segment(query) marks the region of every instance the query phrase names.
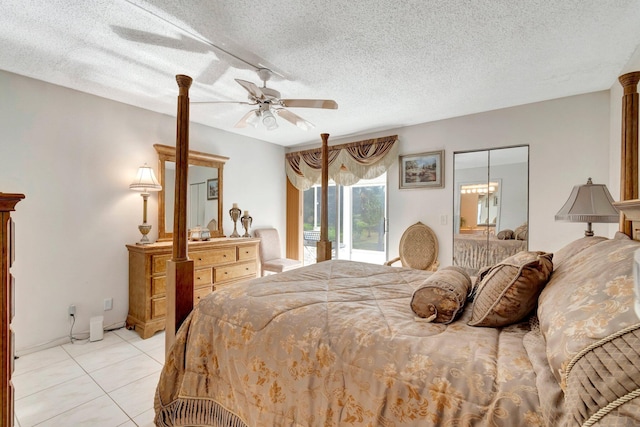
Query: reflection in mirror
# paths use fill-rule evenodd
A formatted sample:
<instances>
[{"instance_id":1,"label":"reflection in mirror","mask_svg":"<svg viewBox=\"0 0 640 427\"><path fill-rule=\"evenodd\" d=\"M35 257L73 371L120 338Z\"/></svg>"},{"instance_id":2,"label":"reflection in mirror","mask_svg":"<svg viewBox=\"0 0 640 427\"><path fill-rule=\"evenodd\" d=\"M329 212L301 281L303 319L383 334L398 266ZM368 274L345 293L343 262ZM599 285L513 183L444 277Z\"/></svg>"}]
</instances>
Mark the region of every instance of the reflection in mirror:
<instances>
[{"instance_id":1,"label":"reflection in mirror","mask_svg":"<svg viewBox=\"0 0 640 427\"><path fill-rule=\"evenodd\" d=\"M459 184L460 206L460 218L458 225L460 233L474 233L478 231L493 233L496 228L500 229L500 207L499 203L500 199L500 180L488 182L467 182Z\"/></svg>"},{"instance_id":2,"label":"reflection in mirror","mask_svg":"<svg viewBox=\"0 0 640 427\"><path fill-rule=\"evenodd\" d=\"M206 227L211 220L215 220L216 228L218 222L218 209L219 197L207 197L207 183L213 179L218 179L218 168L214 168L201 166L189 165L188 174L188 179L189 189L187 193L187 204L188 208L187 223L188 230L197 227ZM175 194L175 162L166 161L165 166L166 180L167 184L165 196L165 231L169 233L173 231L174 200Z\"/></svg>"},{"instance_id":3,"label":"reflection in mirror","mask_svg":"<svg viewBox=\"0 0 640 427\"><path fill-rule=\"evenodd\" d=\"M454 245L453 264L464 268L472 275L476 275L479 269L496 264L505 258L527 248L528 240L528 146L520 146L468 152L454 152Z\"/></svg>"},{"instance_id":4,"label":"reflection in mirror","mask_svg":"<svg viewBox=\"0 0 640 427\"><path fill-rule=\"evenodd\" d=\"M224 164L229 158L191 150L189 154L189 158L187 202L187 228L191 229L199 226L209 228L211 237L224 237L221 218L222 218L223 194L223 172ZM157 152L159 160L158 179L163 188L159 195L158 204L159 241L172 239L174 215L175 187L175 147L156 144L154 146Z\"/></svg>"}]
</instances>

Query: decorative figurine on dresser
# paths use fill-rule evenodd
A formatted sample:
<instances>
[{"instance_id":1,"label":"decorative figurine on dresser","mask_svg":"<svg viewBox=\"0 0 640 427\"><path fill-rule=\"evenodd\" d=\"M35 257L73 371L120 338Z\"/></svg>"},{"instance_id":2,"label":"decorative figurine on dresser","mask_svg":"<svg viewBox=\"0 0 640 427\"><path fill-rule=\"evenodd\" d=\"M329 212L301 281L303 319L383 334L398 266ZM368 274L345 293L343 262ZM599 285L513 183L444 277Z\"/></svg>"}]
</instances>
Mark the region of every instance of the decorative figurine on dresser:
<instances>
[{"instance_id":1,"label":"decorative figurine on dresser","mask_svg":"<svg viewBox=\"0 0 640 427\"><path fill-rule=\"evenodd\" d=\"M11 328L11 323L14 316L14 278L9 271L15 258L15 227L10 213L15 210L16 204L24 198L23 194L0 193L0 275L1 279L0 304L0 310L2 317L0 324L0 358L2 362L2 370L0 374L1 385L0 390L0 426L12 426L14 419L14 391L11 379L14 368L14 361L13 332Z\"/></svg>"},{"instance_id":2,"label":"decorative figurine on dresser","mask_svg":"<svg viewBox=\"0 0 640 427\"><path fill-rule=\"evenodd\" d=\"M231 238L235 238L240 237L240 235L237 230L237 222L240 218L242 212L237 203L233 203L232 207L229 211L230 216L233 221L234 225L234 229L231 235L230 236Z\"/></svg>"},{"instance_id":3,"label":"decorative figurine on dresser","mask_svg":"<svg viewBox=\"0 0 640 427\"><path fill-rule=\"evenodd\" d=\"M252 223L252 218L249 214L247 210L245 210L241 220L242 225L245 231L245 232L242 237L244 238L251 237L249 233L249 228L251 227Z\"/></svg>"}]
</instances>

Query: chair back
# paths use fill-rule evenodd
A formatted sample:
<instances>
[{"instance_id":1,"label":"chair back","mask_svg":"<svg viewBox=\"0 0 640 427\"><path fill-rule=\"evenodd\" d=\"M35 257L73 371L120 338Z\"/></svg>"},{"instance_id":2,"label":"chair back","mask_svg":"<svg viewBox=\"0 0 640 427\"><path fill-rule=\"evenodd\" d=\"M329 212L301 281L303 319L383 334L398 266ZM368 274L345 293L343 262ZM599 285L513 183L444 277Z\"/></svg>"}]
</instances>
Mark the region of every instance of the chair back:
<instances>
[{"instance_id":1,"label":"chair back","mask_svg":"<svg viewBox=\"0 0 640 427\"><path fill-rule=\"evenodd\" d=\"M275 259L281 258L282 256L278 231L274 228L265 228L263 229L258 229L254 230L254 236L260 239L259 247L260 259L264 262Z\"/></svg>"},{"instance_id":2,"label":"chair back","mask_svg":"<svg viewBox=\"0 0 640 427\"><path fill-rule=\"evenodd\" d=\"M432 268L433 264L437 262L438 254L438 241L436 236L432 229L421 222L418 222L406 229L401 238L399 246L399 253L401 264L404 266L422 270L428 270Z\"/></svg>"}]
</instances>

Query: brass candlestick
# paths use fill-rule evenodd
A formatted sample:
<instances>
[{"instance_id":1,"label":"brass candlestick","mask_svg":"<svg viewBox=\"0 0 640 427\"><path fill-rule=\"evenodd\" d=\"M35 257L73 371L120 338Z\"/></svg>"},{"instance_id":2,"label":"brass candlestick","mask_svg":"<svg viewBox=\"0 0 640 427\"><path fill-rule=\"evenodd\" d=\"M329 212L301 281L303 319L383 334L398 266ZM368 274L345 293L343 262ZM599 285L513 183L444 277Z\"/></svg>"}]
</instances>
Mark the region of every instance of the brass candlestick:
<instances>
[{"instance_id":1,"label":"brass candlestick","mask_svg":"<svg viewBox=\"0 0 640 427\"><path fill-rule=\"evenodd\" d=\"M237 203L234 203L232 208L229 211L230 216L234 223L234 228L233 232L230 236L230 237L235 238L240 237L240 235L237 230L237 222L242 212L240 208L238 208Z\"/></svg>"},{"instance_id":2,"label":"brass candlestick","mask_svg":"<svg viewBox=\"0 0 640 427\"><path fill-rule=\"evenodd\" d=\"M249 215L248 211L244 211L244 215L241 218L241 222L243 227L245 231L244 235L241 237L251 237L248 231L251 226L252 222L252 217L250 216Z\"/></svg>"}]
</instances>

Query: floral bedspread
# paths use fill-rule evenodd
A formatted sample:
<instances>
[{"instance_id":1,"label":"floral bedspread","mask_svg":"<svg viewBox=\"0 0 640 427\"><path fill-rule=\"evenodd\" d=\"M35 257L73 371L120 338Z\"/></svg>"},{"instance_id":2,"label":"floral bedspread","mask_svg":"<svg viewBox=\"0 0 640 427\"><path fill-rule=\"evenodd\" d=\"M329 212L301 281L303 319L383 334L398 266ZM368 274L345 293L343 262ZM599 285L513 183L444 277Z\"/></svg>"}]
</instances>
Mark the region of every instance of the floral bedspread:
<instances>
[{"instance_id":1,"label":"floral bedspread","mask_svg":"<svg viewBox=\"0 0 640 427\"><path fill-rule=\"evenodd\" d=\"M466 325L470 309L458 320L448 325L420 322L409 307L412 293L431 273L409 269L335 260L223 288L200 302L183 325L167 358L156 393L156 423L161 426L196 425L237 426L535 426L543 425L534 371L522 341L530 325L525 323L502 328L479 328Z\"/></svg>"}]
</instances>

